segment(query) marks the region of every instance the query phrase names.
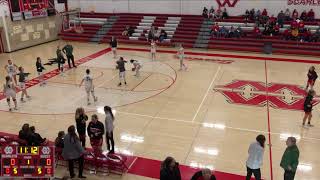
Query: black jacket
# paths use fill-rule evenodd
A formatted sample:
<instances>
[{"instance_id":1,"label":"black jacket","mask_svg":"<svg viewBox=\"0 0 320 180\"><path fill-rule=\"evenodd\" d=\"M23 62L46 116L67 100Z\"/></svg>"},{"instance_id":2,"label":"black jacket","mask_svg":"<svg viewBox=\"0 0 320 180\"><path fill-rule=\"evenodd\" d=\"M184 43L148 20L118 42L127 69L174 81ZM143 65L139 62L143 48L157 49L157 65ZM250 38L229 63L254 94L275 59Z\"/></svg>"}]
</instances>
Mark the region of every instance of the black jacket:
<instances>
[{"instance_id":1,"label":"black jacket","mask_svg":"<svg viewBox=\"0 0 320 180\"><path fill-rule=\"evenodd\" d=\"M98 121L95 123L91 122L88 124L87 131L90 138L95 139L102 139L103 137L104 132L105 132L104 128L104 124L102 122Z\"/></svg>"},{"instance_id":2,"label":"black jacket","mask_svg":"<svg viewBox=\"0 0 320 180\"><path fill-rule=\"evenodd\" d=\"M310 71L310 69L307 75L309 80L311 80L315 81L318 77L317 73L314 71Z\"/></svg>"},{"instance_id":3,"label":"black jacket","mask_svg":"<svg viewBox=\"0 0 320 180\"><path fill-rule=\"evenodd\" d=\"M202 177L203 177L202 172L203 171L199 171L197 172L192 176L191 180L197 180ZM211 175L210 180L216 180L216 177L213 175Z\"/></svg>"},{"instance_id":4,"label":"black jacket","mask_svg":"<svg viewBox=\"0 0 320 180\"><path fill-rule=\"evenodd\" d=\"M164 168L160 170L160 180L181 180L181 176L179 168L179 164L177 162L175 168L171 171L170 169Z\"/></svg>"},{"instance_id":5,"label":"black jacket","mask_svg":"<svg viewBox=\"0 0 320 180\"><path fill-rule=\"evenodd\" d=\"M88 120L88 116L86 115L80 115L79 118L76 119L76 128L79 135L85 135L86 131L86 122L83 123L83 121L87 121Z\"/></svg>"}]
</instances>

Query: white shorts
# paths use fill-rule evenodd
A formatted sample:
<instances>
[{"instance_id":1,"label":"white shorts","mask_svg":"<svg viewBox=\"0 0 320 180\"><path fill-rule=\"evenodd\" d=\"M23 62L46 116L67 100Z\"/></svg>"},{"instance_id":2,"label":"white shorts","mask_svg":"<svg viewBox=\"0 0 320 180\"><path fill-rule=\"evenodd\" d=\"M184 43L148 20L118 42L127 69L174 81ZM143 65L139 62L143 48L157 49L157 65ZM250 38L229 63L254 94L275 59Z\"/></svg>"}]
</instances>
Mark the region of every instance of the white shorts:
<instances>
[{"instance_id":1,"label":"white shorts","mask_svg":"<svg viewBox=\"0 0 320 180\"><path fill-rule=\"evenodd\" d=\"M5 92L6 98L9 99L10 99L10 97L13 99L17 98L16 97L16 92L14 90L10 90L10 91Z\"/></svg>"},{"instance_id":2,"label":"white shorts","mask_svg":"<svg viewBox=\"0 0 320 180\"><path fill-rule=\"evenodd\" d=\"M117 49L117 47L112 47L112 49L111 47L112 51L116 51Z\"/></svg>"},{"instance_id":3,"label":"white shorts","mask_svg":"<svg viewBox=\"0 0 320 180\"><path fill-rule=\"evenodd\" d=\"M125 71L121 72L119 72L119 78L125 78Z\"/></svg>"},{"instance_id":4,"label":"white shorts","mask_svg":"<svg viewBox=\"0 0 320 180\"><path fill-rule=\"evenodd\" d=\"M12 78L16 75L16 72L9 72L8 75L9 76Z\"/></svg>"},{"instance_id":5,"label":"white shorts","mask_svg":"<svg viewBox=\"0 0 320 180\"><path fill-rule=\"evenodd\" d=\"M85 90L87 93L94 92L94 87L85 87Z\"/></svg>"},{"instance_id":6,"label":"white shorts","mask_svg":"<svg viewBox=\"0 0 320 180\"><path fill-rule=\"evenodd\" d=\"M25 83L26 82L20 82L19 85L20 89L25 89L26 88Z\"/></svg>"}]
</instances>

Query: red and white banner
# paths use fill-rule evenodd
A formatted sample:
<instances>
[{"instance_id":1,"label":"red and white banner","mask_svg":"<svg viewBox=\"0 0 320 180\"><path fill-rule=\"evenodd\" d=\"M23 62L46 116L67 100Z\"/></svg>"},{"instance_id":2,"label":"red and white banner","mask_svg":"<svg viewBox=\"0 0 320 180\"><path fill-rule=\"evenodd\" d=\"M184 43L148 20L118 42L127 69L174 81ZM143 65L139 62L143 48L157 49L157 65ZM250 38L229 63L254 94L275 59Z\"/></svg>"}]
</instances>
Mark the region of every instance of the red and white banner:
<instances>
[{"instance_id":1,"label":"red and white banner","mask_svg":"<svg viewBox=\"0 0 320 180\"><path fill-rule=\"evenodd\" d=\"M234 7L237 3L239 0L216 0L217 3L219 7L226 7L227 4L227 7Z\"/></svg>"},{"instance_id":2,"label":"red and white banner","mask_svg":"<svg viewBox=\"0 0 320 180\"><path fill-rule=\"evenodd\" d=\"M320 0L287 0L287 4L290 5L295 5L310 6L320 6Z\"/></svg>"},{"instance_id":3,"label":"red and white banner","mask_svg":"<svg viewBox=\"0 0 320 180\"><path fill-rule=\"evenodd\" d=\"M44 17L48 16L47 10L45 9L40 9L42 10L25 11L24 14L25 19L32 19L42 17Z\"/></svg>"}]
</instances>

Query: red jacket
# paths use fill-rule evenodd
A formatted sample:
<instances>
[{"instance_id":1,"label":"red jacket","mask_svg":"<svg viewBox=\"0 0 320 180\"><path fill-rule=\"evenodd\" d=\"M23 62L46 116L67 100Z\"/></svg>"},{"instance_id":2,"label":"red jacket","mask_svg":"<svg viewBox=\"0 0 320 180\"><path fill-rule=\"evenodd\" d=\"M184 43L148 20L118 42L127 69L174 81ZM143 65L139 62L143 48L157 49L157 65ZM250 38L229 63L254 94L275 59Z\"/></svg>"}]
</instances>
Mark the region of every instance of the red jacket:
<instances>
[{"instance_id":1,"label":"red jacket","mask_svg":"<svg viewBox=\"0 0 320 180\"><path fill-rule=\"evenodd\" d=\"M278 25L276 25L275 27L274 25L274 30L277 32L279 32L280 29Z\"/></svg>"},{"instance_id":2,"label":"red jacket","mask_svg":"<svg viewBox=\"0 0 320 180\"><path fill-rule=\"evenodd\" d=\"M264 9L261 15L263 16L267 16L268 14L266 10L267 9Z\"/></svg>"},{"instance_id":3,"label":"red jacket","mask_svg":"<svg viewBox=\"0 0 320 180\"><path fill-rule=\"evenodd\" d=\"M298 23L296 21L292 21L291 23L291 27L295 29L296 28L298 28Z\"/></svg>"},{"instance_id":4,"label":"red jacket","mask_svg":"<svg viewBox=\"0 0 320 180\"><path fill-rule=\"evenodd\" d=\"M253 30L254 33L259 34L261 32L259 28L257 27L256 26Z\"/></svg>"},{"instance_id":5,"label":"red jacket","mask_svg":"<svg viewBox=\"0 0 320 180\"><path fill-rule=\"evenodd\" d=\"M219 26L218 25L214 25L213 27L212 25L212 30L216 32L219 31Z\"/></svg>"},{"instance_id":6,"label":"red jacket","mask_svg":"<svg viewBox=\"0 0 320 180\"><path fill-rule=\"evenodd\" d=\"M299 27L299 28L303 29L305 25L304 26L304 22L300 21L298 25Z\"/></svg>"}]
</instances>

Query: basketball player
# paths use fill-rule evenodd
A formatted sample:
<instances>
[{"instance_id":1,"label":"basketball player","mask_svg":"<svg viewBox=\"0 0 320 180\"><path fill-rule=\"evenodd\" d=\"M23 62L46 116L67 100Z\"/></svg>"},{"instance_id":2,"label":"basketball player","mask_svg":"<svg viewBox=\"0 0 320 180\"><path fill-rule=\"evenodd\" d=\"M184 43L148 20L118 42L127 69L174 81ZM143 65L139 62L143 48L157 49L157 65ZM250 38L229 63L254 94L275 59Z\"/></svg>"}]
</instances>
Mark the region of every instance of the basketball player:
<instances>
[{"instance_id":1,"label":"basketball player","mask_svg":"<svg viewBox=\"0 0 320 180\"><path fill-rule=\"evenodd\" d=\"M63 55L62 51L59 46L57 46L56 55L57 55L58 69L60 72L62 77L64 75L63 72L64 68L64 64L66 60Z\"/></svg>"},{"instance_id":2,"label":"basketball player","mask_svg":"<svg viewBox=\"0 0 320 180\"><path fill-rule=\"evenodd\" d=\"M131 59L130 62L131 63L132 63L134 67L132 68L133 69L131 70L136 72L134 76L135 76L139 77L140 75L140 70L142 67L141 63L139 61Z\"/></svg>"},{"instance_id":3,"label":"basketball player","mask_svg":"<svg viewBox=\"0 0 320 180\"><path fill-rule=\"evenodd\" d=\"M184 63L184 49L181 43L178 51L177 54L179 58L180 62L180 69L178 70L184 70L182 69L187 70L187 68L185 64Z\"/></svg>"},{"instance_id":4,"label":"basketball player","mask_svg":"<svg viewBox=\"0 0 320 180\"><path fill-rule=\"evenodd\" d=\"M156 55L156 45L153 39L151 41L151 50L150 48L151 53L152 61L155 61Z\"/></svg>"},{"instance_id":5,"label":"basketball player","mask_svg":"<svg viewBox=\"0 0 320 180\"><path fill-rule=\"evenodd\" d=\"M5 77L6 82L3 86L3 90L4 94L6 97L9 108L9 111L12 111L10 100L11 97L14 103L14 110L17 110L16 92L15 88L16 88L13 82L12 83L12 78L10 76L6 76L6 79Z\"/></svg>"},{"instance_id":6,"label":"basketball player","mask_svg":"<svg viewBox=\"0 0 320 180\"><path fill-rule=\"evenodd\" d=\"M25 102L24 100L24 96L25 94L28 99L30 98L30 97L27 92L25 84L26 82L26 77L31 73L24 73L24 68L22 67L17 68L19 69L19 73L17 74L19 77L19 87L21 90L22 91L21 96L21 102Z\"/></svg>"},{"instance_id":7,"label":"basketball player","mask_svg":"<svg viewBox=\"0 0 320 180\"><path fill-rule=\"evenodd\" d=\"M303 120L302 126L305 126L306 119L308 118L308 126L312 126L311 123L312 113L312 109L313 105L312 102L313 98L316 94L314 90L310 89L312 90L309 90L307 97L305 98L304 105L304 110L305 114Z\"/></svg>"},{"instance_id":8,"label":"basketball player","mask_svg":"<svg viewBox=\"0 0 320 180\"><path fill-rule=\"evenodd\" d=\"M313 67L312 65L309 69L307 76L308 78L307 85L305 90L306 90L307 92L309 85L311 90L312 90L316 80L318 77L317 73L316 73L314 65Z\"/></svg>"},{"instance_id":9,"label":"basketball player","mask_svg":"<svg viewBox=\"0 0 320 180\"><path fill-rule=\"evenodd\" d=\"M36 66L37 71L39 76L40 86L42 86L46 84L46 82L44 80L43 74L43 70L45 70L45 69L42 64L41 59L40 57L37 57Z\"/></svg>"},{"instance_id":10,"label":"basketball player","mask_svg":"<svg viewBox=\"0 0 320 180\"><path fill-rule=\"evenodd\" d=\"M93 98L94 102L97 102L98 98L95 96L94 91L93 79L91 75L90 74L90 70L88 69L86 69L86 74L82 80L79 86L80 88L84 81L85 85L85 88L87 96L87 103L88 105L92 104L90 102L90 92Z\"/></svg>"},{"instance_id":11,"label":"basketball player","mask_svg":"<svg viewBox=\"0 0 320 180\"><path fill-rule=\"evenodd\" d=\"M121 58L116 62L117 64L117 69L119 69L119 81L120 81L118 85L119 86L123 85L122 84L121 82L123 82L120 80L123 80L125 85L127 85L126 80L125 70L126 71L125 67L125 63L126 63L128 62L124 60L123 57L119 57Z\"/></svg>"},{"instance_id":12,"label":"basketball player","mask_svg":"<svg viewBox=\"0 0 320 180\"><path fill-rule=\"evenodd\" d=\"M118 44L116 39L113 35L112 38L109 44L110 44L111 49L112 47L112 51L113 53L115 59L117 55L117 46Z\"/></svg>"},{"instance_id":13,"label":"basketball player","mask_svg":"<svg viewBox=\"0 0 320 180\"><path fill-rule=\"evenodd\" d=\"M16 72L18 68L18 66L11 61L13 60L8 60L8 64L4 66L6 67L5 68L8 74L11 78L12 79L13 79L15 84L17 85Z\"/></svg>"}]
</instances>

